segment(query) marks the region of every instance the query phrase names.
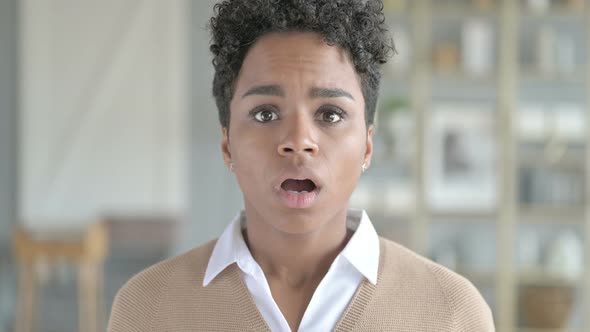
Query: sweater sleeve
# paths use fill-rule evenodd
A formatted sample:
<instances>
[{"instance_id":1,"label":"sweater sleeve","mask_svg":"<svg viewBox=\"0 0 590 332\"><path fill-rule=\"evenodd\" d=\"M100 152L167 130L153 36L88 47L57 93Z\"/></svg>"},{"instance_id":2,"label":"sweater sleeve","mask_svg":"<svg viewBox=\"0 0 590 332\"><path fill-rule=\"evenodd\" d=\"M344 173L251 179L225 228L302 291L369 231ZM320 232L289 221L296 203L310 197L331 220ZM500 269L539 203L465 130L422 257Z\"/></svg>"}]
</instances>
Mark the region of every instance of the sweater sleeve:
<instances>
[{"instance_id":1,"label":"sweater sleeve","mask_svg":"<svg viewBox=\"0 0 590 332\"><path fill-rule=\"evenodd\" d=\"M491 332L495 331L493 318L490 308L473 284L463 277L452 272L441 266L434 266L434 271L437 276L453 312L454 331L461 332Z\"/></svg>"},{"instance_id":2,"label":"sweater sleeve","mask_svg":"<svg viewBox=\"0 0 590 332\"><path fill-rule=\"evenodd\" d=\"M167 273L157 266L154 266L138 274L131 279L118 291L113 304L107 330L109 332L129 332L150 331L153 319L157 314L157 306L162 289L164 287Z\"/></svg>"}]
</instances>

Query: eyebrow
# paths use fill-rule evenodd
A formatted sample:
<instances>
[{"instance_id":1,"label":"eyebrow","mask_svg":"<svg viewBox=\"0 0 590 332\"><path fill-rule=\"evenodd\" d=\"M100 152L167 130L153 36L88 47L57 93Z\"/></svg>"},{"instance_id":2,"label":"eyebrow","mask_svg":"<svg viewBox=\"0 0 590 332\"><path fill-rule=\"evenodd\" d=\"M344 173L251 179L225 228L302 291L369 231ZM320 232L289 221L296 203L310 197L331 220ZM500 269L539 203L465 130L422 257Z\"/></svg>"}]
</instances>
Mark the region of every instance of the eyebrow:
<instances>
[{"instance_id":1,"label":"eyebrow","mask_svg":"<svg viewBox=\"0 0 590 332\"><path fill-rule=\"evenodd\" d=\"M336 88L323 88L313 87L310 92L310 96L313 98L332 98L345 97L354 100L353 96L348 92L342 89Z\"/></svg>"},{"instance_id":2,"label":"eyebrow","mask_svg":"<svg viewBox=\"0 0 590 332\"><path fill-rule=\"evenodd\" d=\"M309 94L311 98L336 98L343 97L355 100L353 96L348 92L342 89L338 88L325 88L313 87ZM245 93L243 94L242 98L253 95L260 95L275 96L284 97L285 93L283 89L278 85L264 85L262 86L257 86L250 89Z\"/></svg>"},{"instance_id":3,"label":"eyebrow","mask_svg":"<svg viewBox=\"0 0 590 332\"><path fill-rule=\"evenodd\" d=\"M280 86L276 85L265 85L261 86L257 86L250 89L241 97L244 98L251 95L266 95L284 97L285 95L284 91Z\"/></svg>"}]
</instances>

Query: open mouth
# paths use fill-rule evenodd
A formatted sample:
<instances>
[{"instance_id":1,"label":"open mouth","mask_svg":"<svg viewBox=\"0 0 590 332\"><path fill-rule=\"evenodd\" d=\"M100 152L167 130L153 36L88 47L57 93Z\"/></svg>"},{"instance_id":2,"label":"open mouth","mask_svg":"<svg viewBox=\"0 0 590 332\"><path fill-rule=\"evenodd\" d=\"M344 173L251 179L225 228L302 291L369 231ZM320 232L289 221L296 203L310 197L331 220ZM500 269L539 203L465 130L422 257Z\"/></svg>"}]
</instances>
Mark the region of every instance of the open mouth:
<instances>
[{"instance_id":1,"label":"open mouth","mask_svg":"<svg viewBox=\"0 0 590 332\"><path fill-rule=\"evenodd\" d=\"M320 188L314 181L308 178L302 178L298 179L294 178L287 178L281 183L280 187L279 196L284 204L289 208L298 209L306 209L312 207L316 202Z\"/></svg>"},{"instance_id":2,"label":"open mouth","mask_svg":"<svg viewBox=\"0 0 590 332\"><path fill-rule=\"evenodd\" d=\"M308 193L314 191L317 187L313 181L309 179L304 179L300 180L296 179L287 179L281 184L281 188L286 191L292 193L297 194Z\"/></svg>"}]
</instances>

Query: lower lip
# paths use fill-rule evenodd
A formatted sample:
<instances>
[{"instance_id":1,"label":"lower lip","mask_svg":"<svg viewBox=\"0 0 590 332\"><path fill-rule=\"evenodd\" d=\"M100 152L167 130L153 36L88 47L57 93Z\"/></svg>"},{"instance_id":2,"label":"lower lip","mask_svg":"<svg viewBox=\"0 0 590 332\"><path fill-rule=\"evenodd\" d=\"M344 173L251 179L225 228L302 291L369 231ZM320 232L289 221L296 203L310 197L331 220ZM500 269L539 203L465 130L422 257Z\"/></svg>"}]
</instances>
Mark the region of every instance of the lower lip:
<instances>
[{"instance_id":1,"label":"lower lip","mask_svg":"<svg viewBox=\"0 0 590 332\"><path fill-rule=\"evenodd\" d=\"M311 192L303 193L295 193L287 191L283 189L280 189L279 192L281 199L287 207L292 208L301 209L308 208L312 206L316 200L317 196L317 189Z\"/></svg>"}]
</instances>

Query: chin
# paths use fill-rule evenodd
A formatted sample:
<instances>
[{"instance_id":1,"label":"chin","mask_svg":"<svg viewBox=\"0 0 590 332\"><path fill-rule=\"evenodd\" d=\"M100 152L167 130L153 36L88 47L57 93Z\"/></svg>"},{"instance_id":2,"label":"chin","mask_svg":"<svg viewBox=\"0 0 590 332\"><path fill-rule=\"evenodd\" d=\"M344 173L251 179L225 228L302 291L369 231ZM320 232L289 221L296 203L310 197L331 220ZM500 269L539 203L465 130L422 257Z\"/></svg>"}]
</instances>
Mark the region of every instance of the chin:
<instances>
[{"instance_id":1,"label":"chin","mask_svg":"<svg viewBox=\"0 0 590 332\"><path fill-rule=\"evenodd\" d=\"M311 233L320 229L333 218L325 214L325 209L320 209L316 208L312 209L283 209L278 210L266 219L277 230L284 233L294 235L303 235Z\"/></svg>"}]
</instances>

